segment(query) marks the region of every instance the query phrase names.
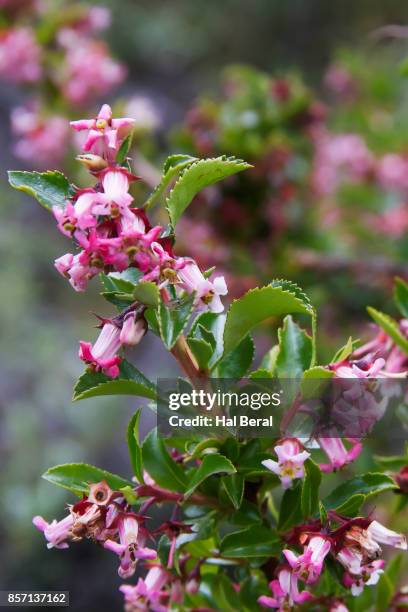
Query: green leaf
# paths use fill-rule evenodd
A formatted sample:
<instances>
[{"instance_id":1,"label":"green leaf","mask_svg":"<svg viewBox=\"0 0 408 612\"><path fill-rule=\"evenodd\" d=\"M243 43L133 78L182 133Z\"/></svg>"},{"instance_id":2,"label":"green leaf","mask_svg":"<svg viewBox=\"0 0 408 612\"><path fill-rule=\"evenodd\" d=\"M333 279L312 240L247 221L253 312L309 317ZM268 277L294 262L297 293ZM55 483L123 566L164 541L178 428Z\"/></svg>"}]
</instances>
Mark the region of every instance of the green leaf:
<instances>
[{"instance_id":1,"label":"green leaf","mask_svg":"<svg viewBox=\"0 0 408 612\"><path fill-rule=\"evenodd\" d=\"M233 505L235 509L239 509L242 503L243 496L244 490L244 480L243 475L236 473L221 477L221 484L227 495Z\"/></svg>"},{"instance_id":2,"label":"green leaf","mask_svg":"<svg viewBox=\"0 0 408 612\"><path fill-rule=\"evenodd\" d=\"M133 135L132 131L123 141L117 153L116 157L116 161L120 166L126 159L129 151L132 144Z\"/></svg>"},{"instance_id":3,"label":"green leaf","mask_svg":"<svg viewBox=\"0 0 408 612\"><path fill-rule=\"evenodd\" d=\"M100 482L104 480L114 490L119 490L124 487L131 485L129 481L107 471L85 463L71 463L58 465L48 469L42 477L53 484L69 490L79 496L89 493L89 484Z\"/></svg>"},{"instance_id":4,"label":"green leaf","mask_svg":"<svg viewBox=\"0 0 408 612\"><path fill-rule=\"evenodd\" d=\"M142 451L139 442L139 425L141 413L141 409L139 409L130 420L127 429L127 440L131 465L132 465L133 472L139 483L144 483L143 472Z\"/></svg>"},{"instance_id":5,"label":"green leaf","mask_svg":"<svg viewBox=\"0 0 408 612\"><path fill-rule=\"evenodd\" d=\"M104 297L107 301L111 303L117 307L119 311L121 311L129 307L131 303L135 301L133 295L119 292L111 291L101 292L102 297Z\"/></svg>"},{"instance_id":6,"label":"green leaf","mask_svg":"<svg viewBox=\"0 0 408 612\"><path fill-rule=\"evenodd\" d=\"M237 471L231 461L224 456L219 454L211 454L204 457L201 464L194 473L188 485L188 488L185 494L186 498L190 496L195 490L199 486L208 478L213 475L221 473L228 474L232 474Z\"/></svg>"},{"instance_id":7,"label":"green leaf","mask_svg":"<svg viewBox=\"0 0 408 612\"><path fill-rule=\"evenodd\" d=\"M309 518L319 510L319 489L322 477L320 469L310 458L304 463L305 475L302 485L301 498L301 507L303 518Z\"/></svg>"},{"instance_id":8,"label":"green leaf","mask_svg":"<svg viewBox=\"0 0 408 612\"><path fill-rule=\"evenodd\" d=\"M408 341L403 335L399 329L398 323L393 319L387 315L369 306L367 309L370 315L377 324L385 331L387 335L391 337L394 341L404 352L408 354Z\"/></svg>"},{"instance_id":9,"label":"green leaf","mask_svg":"<svg viewBox=\"0 0 408 612\"><path fill-rule=\"evenodd\" d=\"M50 211L54 205L64 207L67 199L71 198L74 194L75 190L66 177L59 171L49 171L41 173L37 172L15 171L8 171L9 184L16 189L36 198L40 204Z\"/></svg>"},{"instance_id":10,"label":"green leaf","mask_svg":"<svg viewBox=\"0 0 408 612\"><path fill-rule=\"evenodd\" d=\"M167 305L162 302L159 303L158 318L161 338L167 349L171 350L179 337L183 332L188 322L193 309L195 294L187 295L187 296L178 302L172 303Z\"/></svg>"},{"instance_id":11,"label":"green leaf","mask_svg":"<svg viewBox=\"0 0 408 612\"><path fill-rule=\"evenodd\" d=\"M175 226L184 211L189 205L196 194L206 187L238 172L242 171L251 167L250 165L243 161L235 158L222 156L222 157L198 160L189 165L184 169L167 198L166 203L171 223Z\"/></svg>"},{"instance_id":12,"label":"green leaf","mask_svg":"<svg viewBox=\"0 0 408 612\"><path fill-rule=\"evenodd\" d=\"M315 397L319 397L327 383L334 375L334 372L322 366L314 366L304 372L301 382L301 391L303 399L309 399Z\"/></svg>"},{"instance_id":13,"label":"green leaf","mask_svg":"<svg viewBox=\"0 0 408 612\"><path fill-rule=\"evenodd\" d=\"M301 498L302 488L298 482L293 488L286 489L283 495L281 503L278 524L278 529L280 532L284 532L302 521Z\"/></svg>"},{"instance_id":14,"label":"green leaf","mask_svg":"<svg viewBox=\"0 0 408 612\"><path fill-rule=\"evenodd\" d=\"M408 454L400 456L384 456L374 455L374 460L380 465L382 469L389 471L398 471L405 466L408 465Z\"/></svg>"},{"instance_id":15,"label":"green leaf","mask_svg":"<svg viewBox=\"0 0 408 612\"><path fill-rule=\"evenodd\" d=\"M314 312L311 306L296 295L281 287L276 287L269 285L264 287L252 289L239 299L232 302L227 314L224 332L224 354L230 353L254 327L271 317L285 315L291 313L300 313L307 314L313 317Z\"/></svg>"},{"instance_id":16,"label":"green leaf","mask_svg":"<svg viewBox=\"0 0 408 612\"><path fill-rule=\"evenodd\" d=\"M343 361L349 357L353 351L358 341L356 340L353 341L352 337L350 336L347 341L345 345L337 351L329 363L337 363Z\"/></svg>"},{"instance_id":17,"label":"green leaf","mask_svg":"<svg viewBox=\"0 0 408 612\"><path fill-rule=\"evenodd\" d=\"M147 210L161 197L170 183L182 170L190 165L198 159L198 158L182 154L176 154L168 157L164 164L163 171L163 175L159 183L146 201L144 207Z\"/></svg>"},{"instance_id":18,"label":"green leaf","mask_svg":"<svg viewBox=\"0 0 408 612\"><path fill-rule=\"evenodd\" d=\"M355 516L359 511L366 499L366 495L359 493L355 493L357 494L352 495L342 504L335 509L340 515L345 516Z\"/></svg>"},{"instance_id":19,"label":"green leaf","mask_svg":"<svg viewBox=\"0 0 408 612\"><path fill-rule=\"evenodd\" d=\"M102 373L87 370L78 380L74 389L73 401L76 401L92 397L111 395L127 395L145 397L151 399L155 399L156 395L156 390L154 384L149 381L144 375L131 364L124 359L120 366L120 373L118 378L111 378Z\"/></svg>"},{"instance_id":20,"label":"green leaf","mask_svg":"<svg viewBox=\"0 0 408 612\"><path fill-rule=\"evenodd\" d=\"M281 548L281 544L280 539L276 531L271 528L256 524L243 530L226 535L221 542L220 549L221 554L227 557L234 558L266 557L279 556Z\"/></svg>"},{"instance_id":21,"label":"green leaf","mask_svg":"<svg viewBox=\"0 0 408 612\"><path fill-rule=\"evenodd\" d=\"M285 317L283 327L278 330L279 346L279 352L276 360L274 374L280 378L297 378L302 376L303 372L311 366L312 352L312 338L293 321L292 317L289 315Z\"/></svg>"},{"instance_id":22,"label":"green leaf","mask_svg":"<svg viewBox=\"0 0 408 612\"><path fill-rule=\"evenodd\" d=\"M395 280L394 293L394 298L397 305L401 313L404 318L408 318L408 284L401 278L397 277Z\"/></svg>"},{"instance_id":23,"label":"green leaf","mask_svg":"<svg viewBox=\"0 0 408 612\"><path fill-rule=\"evenodd\" d=\"M239 379L245 376L245 375L252 363L254 357L255 351L254 343L250 335L247 335L239 344L236 348L218 362L217 367L217 377L231 379Z\"/></svg>"},{"instance_id":24,"label":"green leaf","mask_svg":"<svg viewBox=\"0 0 408 612\"><path fill-rule=\"evenodd\" d=\"M381 473L367 473L363 475L355 477L341 484L328 495L323 501L326 509L336 509L342 506L355 494L363 494L366 498L388 490L396 489L397 487L393 479Z\"/></svg>"},{"instance_id":25,"label":"green leaf","mask_svg":"<svg viewBox=\"0 0 408 612\"><path fill-rule=\"evenodd\" d=\"M213 351L211 345L203 339L193 338L187 338L187 342L196 359L198 364L201 371L205 371L206 370Z\"/></svg>"},{"instance_id":26,"label":"green leaf","mask_svg":"<svg viewBox=\"0 0 408 612\"><path fill-rule=\"evenodd\" d=\"M226 612L235 612L240 609L240 602L239 597L232 585L230 580L227 575L218 573L216 574L210 574L206 573L202 578L200 584L200 590L205 597L207 602L211 604L211 610ZM207 605L204 609L208 609Z\"/></svg>"},{"instance_id":27,"label":"green leaf","mask_svg":"<svg viewBox=\"0 0 408 612\"><path fill-rule=\"evenodd\" d=\"M152 478L159 486L172 491L183 492L187 485L187 477L182 467L173 460L168 453L163 440L158 434L157 429L153 429L145 439L142 446L142 451L143 465Z\"/></svg>"},{"instance_id":28,"label":"green leaf","mask_svg":"<svg viewBox=\"0 0 408 612\"><path fill-rule=\"evenodd\" d=\"M155 308L158 306L160 297L158 288L156 284L147 280L136 285L133 291L133 295L134 299L138 301L142 304Z\"/></svg>"}]
</instances>

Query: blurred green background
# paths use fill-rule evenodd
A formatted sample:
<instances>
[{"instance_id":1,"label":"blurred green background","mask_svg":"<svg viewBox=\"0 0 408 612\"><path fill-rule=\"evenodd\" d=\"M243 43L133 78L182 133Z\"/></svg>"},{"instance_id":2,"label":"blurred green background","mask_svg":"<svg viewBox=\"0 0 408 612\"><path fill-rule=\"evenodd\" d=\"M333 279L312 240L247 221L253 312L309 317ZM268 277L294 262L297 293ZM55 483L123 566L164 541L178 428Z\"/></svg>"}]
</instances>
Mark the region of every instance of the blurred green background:
<instances>
[{"instance_id":1,"label":"blurred green background","mask_svg":"<svg viewBox=\"0 0 408 612\"><path fill-rule=\"evenodd\" d=\"M23 99L20 89L2 83L0 97L2 127L0 139L1 187L1 266L0 270L1 356L1 406L0 451L1 463L1 588L62 588L71 590L74 610L96 610L95 601L104 601L103 609L117 609L120 601L115 588L121 583L116 574L116 559L82 543L66 551L46 551L42 537L31 527L31 517L38 513L48 517L61 516L67 495L38 478L50 465L83 459L112 471L129 473L127 454L122 433L130 414L140 405L129 399L88 400L77 405L70 402L73 382L83 369L77 357L78 338L91 339L94 322L90 310L107 315L106 306L98 296L95 282L85 296L76 294L53 269L53 260L69 248L67 240L56 232L53 218L27 198L12 191L6 183L5 169L25 166L11 155L8 112ZM106 36L115 55L128 66L128 78L118 92L121 97L148 96L156 105L161 122L153 146L147 145L147 157L158 162L171 145L166 132L180 123L196 97L204 91L216 95L224 66L242 62L276 75L293 68L320 95L322 79L328 66L342 49L347 49L348 57L372 57L374 74L377 64L397 87L398 111L402 120L394 131L399 148L407 149L408 129L405 84L397 69L408 50L406 39L375 36L377 29L393 24L404 27L408 20L408 5L400 0L308 0L250 0L208 0L199 3L186 0L113 0L103 3L112 10L113 23ZM345 341L355 317L360 324L366 317L364 307L367 300L391 310L391 301L373 284L360 293L360 280L351 285L353 277L334 274L308 279L308 272L302 272L314 298L328 306L323 315L327 332L332 324L334 337ZM156 376L159 346L150 338L135 353L135 362L147 375ZM334 323L330 317L339 315L328 294L328 287L336 289L346 298L347 317ZM358 129L362 122L357 110L352 117L336 115L340 129ZM161 374L174 372L172 363L160 352ZM382 254L382 241L373 237L375 250ZM327 357L333 347L328 339Z\"/></svg>"}]
</instances>

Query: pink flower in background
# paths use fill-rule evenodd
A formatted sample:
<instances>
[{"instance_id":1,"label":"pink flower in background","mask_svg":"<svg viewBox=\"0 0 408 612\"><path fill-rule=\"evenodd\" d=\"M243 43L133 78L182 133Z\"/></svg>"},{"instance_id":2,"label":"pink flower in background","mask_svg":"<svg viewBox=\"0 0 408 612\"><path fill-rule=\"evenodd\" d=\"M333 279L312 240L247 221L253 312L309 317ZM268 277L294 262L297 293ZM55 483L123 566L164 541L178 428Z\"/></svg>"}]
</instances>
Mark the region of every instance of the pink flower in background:
<instances>
[{"instance_id":1,"label":"pink flower in background","mask_svg":"<svg viewBox=\"0 0 408 612\"><path fill-rule=\"evenodd\" d=\"M228 292L224 277L217 277L212 281L206 279L195 262L189 259L182 268L178 271L178 275L181 282L181 287L189 293L196 292L196 307L201 311L209 310L215 313L220 313L225 309L219 296L225 296Z\"/></svg>"},{"instance_id":2,"label":"pink flower in background","mask_svg":"<svg viewBox=\"0 0 408 612\"><path fill-rule=\"evenodd\" d=\"M283 554L291 567L294 574L299 578L308 584L314 583L319 577L322 571L325 558L330 551L331 545L330 541L320 536L315 536L310 539L302 554L298 556L289 549L283 550Z\"/></svg>"},{"instance_id":3,"label":"pink flower in background","mask_svg":"<svg viewBox=\"0 0 408 612\"><path fill-rule=\"evenodd\" d=\"M63 549L68 547L67 539L70 537L71 531L74 521L72 514L71 513L63 519L58 522L55 518L50 524L40 516L35 516L33 519L33 523L39 530L43 532L47 542L47 548L58 548Z\"/></svg>"},{"instance_id":4,"label":"pink flower in background","mask_svg":"<svg viewBox=\"0 0 408 612\"><path fill-rule=\"evenodd\" d=\"M327 70L324 78L324 82L327 88L333 93L340 97L340 99L347 101L353 99L357 89L357 85L350 72L340 65L334 64Z\"/></svg>"},{"instance_id":5,"label":"pink flower in background","mask_svg":"<svg viewBox=\"0 0 408 612\"><path fill-rule=\"evenodd\" d=\"M373 229L381 234L390 238L397 239L403 238L408 231L408 203L406 202L392 208L388 209L381 213L376 215L369 215L367 218L368 222Z\"/></svg>"},{"instance_id":6,"label":"pink flower in background","mask_svg":"<svg viewBox=\"0 0 408 612\"><path fill-rule=\"evenodd\" d=\"M366 177L371 171L373 166L374 160L372 155L363 139L357 134L350 133L340 134L332 134L326 132L319 133L315 140L315 154L313 175L312 179L315 190L322 195L333 193L338 186L343 180L347 181L359 181Z\"/></svg>"},{"instance_id":7,"label":"pink flower in background","mask_svg":"<svg viewBox=\"0 0 408 612\"><path fill-rule=\"evenodd\" d=\"M35 167L43 168L50 164L54 165L59 163L63 156L68 135L67 122L63 117L57 116L42 116L39 111L35 103L32 108L26 107L18 107L13 110L11 114L11 128L13 133L18 137L13 147L13 151L17 158L28 161Z\"/></svg>"},{"instance_id":8,"label":"pink flower in background","mask_svg":"<svg viewBox=\"0 0 408 612\"><path fill-rule=\"evenodd\" d=\"M83 145L83 150L110 159L114 159L115 155L124 139L131 131L135 120L128 118L112 118L112 111L109 105L104 104L95 119L71 121L70 124L76 131L88 130L87 138Z\"/></svg>"},{"instance_id":9,"label":"pink flower in background","mask_svg":"<svg viewBox=\"0 0 408 612\"><path fill-rule=\"evenodd\" d=\"M386 190L394 190L405 193L408 193L408 158L395 153L389 153L380 158L377 164L377 178L381 187Z\"/></svg>"},{"instance_id":10,"label":"pink flower in background","mask_svg":"<svg viewBox=\"0 0 408 612\"><path fill-rule=\"evenodd\" d=\"M79 355L80 359L90 366L96 371L101 371L110 377L115 378L119 375L119 365L122 359L116 355L121 346L120 336L121 332L120 328L114 324L110 323L103 324L102 330L97 340L93 346L88 342L81 341Z\"/></svg>"},{"instance_id":11,"label":"pink flower in background","mask_svg":"<svg viewBox=\"0 0 408 612\"><path fill-rule=\"evenodd\" d=\"M331 463L320 464L320 469L324 472L330 472L338 470L355 460L360 455L362 448L361 440L348 439L352 445L350 449L346 449L342 439L338 437L322 437L318 436L317 441L321 448L325 453Z\"/></svg>"},{"instance_id":12,"label":"pink flower in background","mask_svg":"<svg viewBox=\"0 0 408 612\"><path fill-rule=\"evenodd\" d=\"M73 30L63 30L59 36L59 42L66 52L65 60L61 76L61 85L63 94L70 103L84 105L93 99L104 95L122 82L126 74L125 68L110 56L107 46L101 41L89 39L79 35Z\"/></svg>"},{"instance_id":13,"label":"pink flower in background","mask_svg":"<svg viewBox=\"0 0 408 612\"><path fill-rule=\"evenodd\" d=\"M0 33L0 77L17 83L26 82L31 83L37 81L42 76L41 57L41 50L35 39L34 34L31 29L23 27L19 27Z\"/></svg>"},{"instance_id":14,"label":"pink flower in background","mask_svg":"<svg viewBox=\"0 0 408 612\"><path fill-rule=\"evenodd\" d=\"M152 99L146 96L134 96L127 102L125 110L126 114L132 117L135 122L136 129L154 130L159 127L161 121L161 117L157 108Z\"/></svg>"},{"instance_id":15,"label":"pink flower in background","mask_svg":"<svg viewBox=\"0 0 408 612\"><path fill-rule=\"evenodd\" d=\"M282 483L283 488L288 488L292 483L294 479L304 478L304 462L310 457L310 453L301 449L300 443L294 439L286 439L281 444L274 447L276 453L278 458L277 462L271 459L264 460L261 464L278 476Z\"/></svg>"},{"instance_id":16,"label":"pink flower in background","mask_svg":"<svg viewBox=\"0 0 408 612\"><path fill-rule=\"evenodd\" d=\"M279 571L278 578L272 581L269 585L273 593L273 597L265 596L258 597L258 603L264 607L277 609L282 612L292 609L295 604L302 604L310 600L312 596L309 592L305 591L299 592L298 585L298 579L296 575L287 568L284 568Z\"/></svg>"}]
</instances>

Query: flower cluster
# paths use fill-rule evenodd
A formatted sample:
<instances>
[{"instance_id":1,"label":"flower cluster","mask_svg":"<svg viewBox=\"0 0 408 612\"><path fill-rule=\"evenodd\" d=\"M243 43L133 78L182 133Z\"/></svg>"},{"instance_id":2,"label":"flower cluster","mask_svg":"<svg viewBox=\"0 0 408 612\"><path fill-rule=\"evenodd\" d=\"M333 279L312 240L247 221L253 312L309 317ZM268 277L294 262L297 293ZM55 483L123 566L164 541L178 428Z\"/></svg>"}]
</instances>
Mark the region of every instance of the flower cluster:
<instances>
[{"instance_id":1,"label":"flower cluster","mask_svg":"<svg viewBox=\"0 0 408 612\"><path fill-rule=\"evenodd\" d=\"M159 226L152 227L143 209L137 208L129 191L131 183L138 178L115 161L120 147L132 128L133 120L129 118L113 119L111 108L105 103L95 119L74 121L70 123L75 130L88 132L83 147L85 153L77 158L87 166L97 182L93 188L79 189L65 207L54 206L53 210L60 231L65 235L74 239L80 248L78 254L67 253L56 260L55 267L71 284L76 291L84 291L90 279L101 272L122 272L129 268L136 268L142 275L140 280L154 282L162 292L166 292L166 287L172 285L179 295L194 294L197 311L209 310L218 313L224 309L220 298L228 293L224 277L216 277L213 281L205 277L196 262L192 258L175 256L168 238L163 237L163 228ZM116 355L121 346L137 344L145 333L143 315L131 309L124 315L103 323L101 335L93 347L88 343L81 342L80 357L87 365L112 377L118 377L120 358Z\"/></svg>"},{"instance_id":2,"label":"flower cluster","mask_svg":"<svg viewBox=\"0 0 408 612\"><path fill-rule=\"evenodd\" d=\"M299 590L299 580L309 586L316 583L324 569L325 559L329 555L344 568L342 583L355 596L360 595L365 586L375 585L383 572L385 562L379 558L382 552L380 543L404 550L407 550L407 542L404 536L388 529L378 522L362 518L347 519L333 513L329 513L331 520L325 527L318 521L296 528L288 537L288 542L293 545L303 546L302 554L298 554L289 548L282 550L287 563L277 568L277 577L269 585L274 597L263 595L257 601L265 607L282 611L292 609L295 605L314 600L318 603L319 599L306 590ZM337 601L330 606L330 610L347 611L347 607L341 602ZM331 521L336 522L333 528Z\"/></svg>"}]
</instances>

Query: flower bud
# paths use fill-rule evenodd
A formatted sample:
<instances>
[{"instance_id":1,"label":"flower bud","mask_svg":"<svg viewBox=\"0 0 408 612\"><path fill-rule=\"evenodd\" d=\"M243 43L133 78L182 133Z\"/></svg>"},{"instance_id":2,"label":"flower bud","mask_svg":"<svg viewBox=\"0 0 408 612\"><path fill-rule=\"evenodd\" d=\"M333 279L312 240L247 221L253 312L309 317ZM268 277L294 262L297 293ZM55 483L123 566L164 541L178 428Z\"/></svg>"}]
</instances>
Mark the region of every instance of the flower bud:
<instances>
[{"instance_id":1,"label":"flower bud","mask_svg":"<svg viewBox=\"0 0 408 612\"><path fill-rule=\"evenodd\" d=\"M99 155L91 154L81 154L77 155L75 159L85 165L87 169L91 172L98 172L107 168L108 162Z\"/></svg>"}]
</instances>

